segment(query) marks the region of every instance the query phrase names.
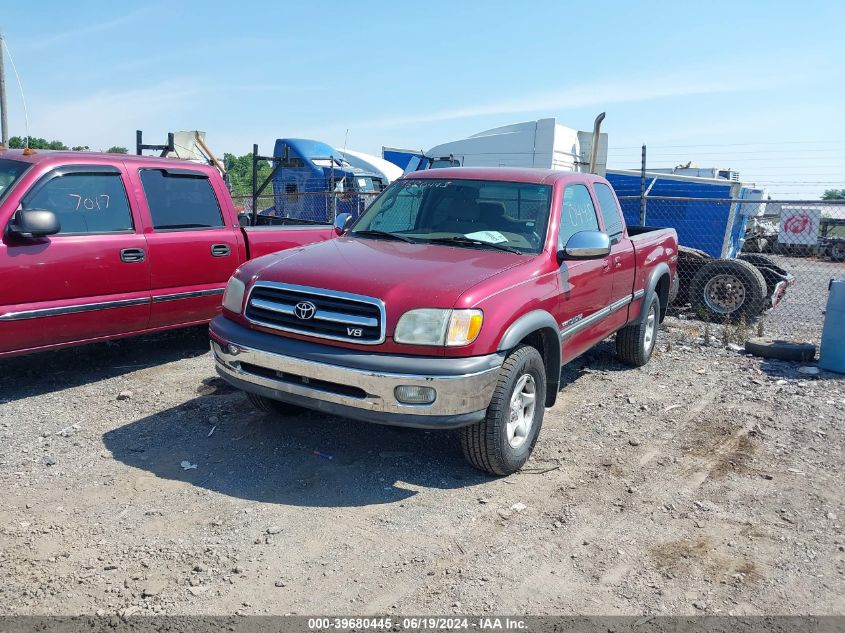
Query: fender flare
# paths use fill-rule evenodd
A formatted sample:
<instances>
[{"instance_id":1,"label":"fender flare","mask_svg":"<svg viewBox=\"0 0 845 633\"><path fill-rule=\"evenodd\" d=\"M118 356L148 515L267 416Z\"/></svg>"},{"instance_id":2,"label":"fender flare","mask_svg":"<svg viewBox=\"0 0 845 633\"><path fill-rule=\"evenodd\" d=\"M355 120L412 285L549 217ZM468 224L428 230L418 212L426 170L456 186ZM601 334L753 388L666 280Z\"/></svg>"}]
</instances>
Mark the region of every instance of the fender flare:
<instances>
[{"instance_id":1,"label":"fender flare","mask_svg":"<svg viewBox=\"0 0 845 633\"><path fill-rule=\"evenodd\" d=\"M647 310L660 279L664 276L668 277L667 293L667 299L661 303L661 322L665 315L668 303L668 295L671 294L671 287L672 283L671 270L666 262L660 262L655 267L650 274L646 286L643 300L639 314L634 321L638 322L644 320L647 316Z\"/></svg>"},{"instance_id":2,"label":"fender flare","mask_svg":"<svg viewBox=\"0 0 845 633\"><path fill-rule=\"evenodd\" d=\"M524 339L531 334L538 333L542 338L544 348L543 355L546 372L546 407L552 406L556 400L557 394L560 384L561 358L562 347L559 328L556 319L546 310L538 309L527 313L518 318L509 326L500 340L497 350L501 352L506 352L514 348Z\"/></svg>"}]
</instances>

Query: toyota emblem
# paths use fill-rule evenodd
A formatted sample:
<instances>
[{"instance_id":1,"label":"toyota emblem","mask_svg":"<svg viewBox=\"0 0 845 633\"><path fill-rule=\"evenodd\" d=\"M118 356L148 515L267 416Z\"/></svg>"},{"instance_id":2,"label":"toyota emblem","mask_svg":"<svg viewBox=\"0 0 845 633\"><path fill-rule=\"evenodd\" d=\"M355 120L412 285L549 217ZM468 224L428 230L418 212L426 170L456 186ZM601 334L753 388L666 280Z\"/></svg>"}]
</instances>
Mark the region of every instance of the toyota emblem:
<instances>
[{"instance_id":1,"label":"toyota emblem","mask_svg":"<svg viewBox=\"0 0 845 633\"><path fill-rule=\"evenodd\" d=\"M316 306L312 303L308 301L303 301L296 304L294 308L295 315L302 320L308 320L314 317L316 310Z\"/></svg>"}]
</instances>

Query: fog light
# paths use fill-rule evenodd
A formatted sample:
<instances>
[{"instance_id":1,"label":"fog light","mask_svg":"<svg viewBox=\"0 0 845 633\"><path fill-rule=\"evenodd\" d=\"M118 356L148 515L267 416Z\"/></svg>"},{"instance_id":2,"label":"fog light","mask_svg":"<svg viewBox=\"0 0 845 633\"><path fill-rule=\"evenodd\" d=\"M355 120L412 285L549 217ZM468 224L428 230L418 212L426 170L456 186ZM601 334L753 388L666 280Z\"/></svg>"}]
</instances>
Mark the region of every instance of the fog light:
<instances>
[{"instance_id":1,"label":"fog light","mask_svg":"<svg viewBox=\"0 0 845 633\"><path fill-rule=\"evenodd\" d=\"M235 345L231 343L227 345L227 351L230 355L235 356L239 355L241 350L240 349L240 348Z\"/></svg>"},{"instance_id":2,"label":"fog light","mask_svg":"<svg viewBox=\"0 0 845 633\"><path fill-rule=\"evenodd\" d=\"M436 393L435 389L428 387L405 385L402 386L397 386L394 390L394 394L396 398L400 403L409 404L430 404L434 402L436 397Z\"/></svg>"}]
</instances>

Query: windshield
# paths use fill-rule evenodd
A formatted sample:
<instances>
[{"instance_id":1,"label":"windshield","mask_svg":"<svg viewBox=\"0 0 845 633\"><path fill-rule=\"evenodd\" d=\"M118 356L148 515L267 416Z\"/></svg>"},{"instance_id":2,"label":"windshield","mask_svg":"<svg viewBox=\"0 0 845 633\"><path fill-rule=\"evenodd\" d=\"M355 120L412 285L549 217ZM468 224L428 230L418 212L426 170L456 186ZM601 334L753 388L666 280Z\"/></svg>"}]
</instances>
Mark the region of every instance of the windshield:
<instances>
[{"instance_id":1,"label":"windshield","mask_svg":"<svg viewBox=\"0 0 845 633\"><path fill-rule=\"evenodd\" d=\"M28 167L28 163L6 159L0 159L0 200L2 200L13 184L26 169Z\"/></svg>"},{"instance_id":2,"label":"windshield","mask_svg":"<svg viewBox=\"0 0 845 633\"><path fill-rule=\"evenodd\" d=\"M539 253L543 248L550 209L551 187L547 185L493 181L433 179L402 179L391 184L354 225L350 234L376 238L378 233L387 233L402 237L409 241L446 243L456 246L486 247L525 253Z\"/></svg>"}]
</instances>

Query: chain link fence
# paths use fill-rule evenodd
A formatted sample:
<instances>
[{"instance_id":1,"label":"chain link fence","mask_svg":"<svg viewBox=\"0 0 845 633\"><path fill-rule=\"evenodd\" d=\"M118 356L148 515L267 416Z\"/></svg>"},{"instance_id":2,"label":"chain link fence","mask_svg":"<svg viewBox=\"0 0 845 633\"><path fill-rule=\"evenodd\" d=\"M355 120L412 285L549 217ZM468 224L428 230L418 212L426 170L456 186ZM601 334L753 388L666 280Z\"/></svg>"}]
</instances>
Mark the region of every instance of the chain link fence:
<instances>
[{"instance_id":1,"label":"chain link fence","mask_svg":"<svg viewBox=\"0 0 845 633\"><path fill-rule=\"evenodd\" d=\"M249 191L231 191L237 213L252 217L255 212L256 224L332 224L339 214L348 213L357 219L381 191L371 190L360 190L348 179L333 184L335 188L329 189L332 184L325 179L294 182L281 181L272 183L261 195L254 197Z\"/></svg>"},{"instance_id":2,"label":"chain link fence","mask_svg":"<svg viewBox=\"0 0 845 633\"><path fill-rule=\"evenodd\" d=\"M679 258L680 289L672 307L675 313L691 319L730 324L749 331L816 342L820 339L830 279L845 278L845 202L799 201L754 201L730 199L621 196L620 200L628 224L671 227L677 230L681 247Z\"/></svg>"}]
</instances>

